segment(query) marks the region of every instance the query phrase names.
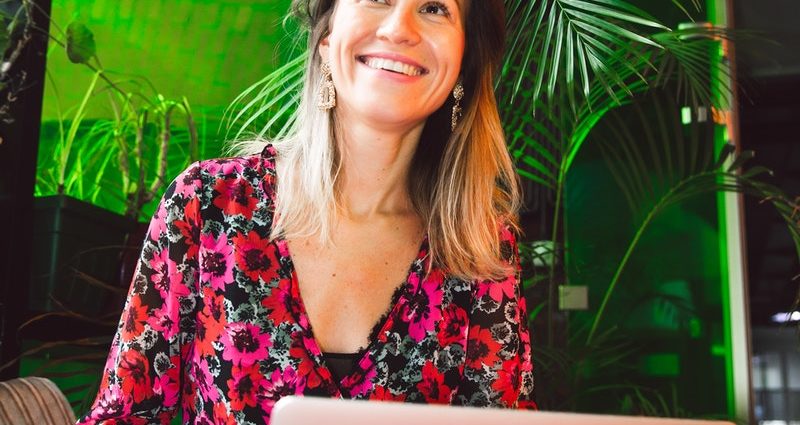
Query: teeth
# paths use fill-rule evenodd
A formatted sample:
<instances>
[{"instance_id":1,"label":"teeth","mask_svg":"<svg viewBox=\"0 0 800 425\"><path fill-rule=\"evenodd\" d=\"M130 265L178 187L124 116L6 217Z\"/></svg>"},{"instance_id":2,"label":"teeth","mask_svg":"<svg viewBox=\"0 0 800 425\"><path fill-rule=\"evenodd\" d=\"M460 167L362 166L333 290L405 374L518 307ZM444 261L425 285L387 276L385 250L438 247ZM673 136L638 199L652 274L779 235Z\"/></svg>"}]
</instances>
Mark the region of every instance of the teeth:
<instances>
[{"instance_id":1,"label":"teeth","mask_svg":"<svg viewBox=\"0 0 800 425\"><path fill-rule=\"evenodd\" d=\"M374 69L382 69L404 74L410 76L418 76L424 73L422 69L411 65L389 59L365 57L363 62L368 66Z\"/></svg>"}]
</instances>

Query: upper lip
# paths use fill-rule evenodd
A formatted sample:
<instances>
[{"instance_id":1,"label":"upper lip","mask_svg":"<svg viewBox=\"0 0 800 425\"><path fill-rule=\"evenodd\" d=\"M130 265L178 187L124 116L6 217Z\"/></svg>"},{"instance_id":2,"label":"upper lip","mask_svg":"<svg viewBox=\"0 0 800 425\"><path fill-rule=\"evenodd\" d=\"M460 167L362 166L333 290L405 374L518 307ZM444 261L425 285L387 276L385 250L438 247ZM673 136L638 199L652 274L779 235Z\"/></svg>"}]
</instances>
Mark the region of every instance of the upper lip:
<instances>
[{"instance_id":1,"label":"upper lip","mask_svg":"<svg viewBox=\"0 0 800 425\"><path fill-rule=\"evenodd\" d=\"M356 55L358 59L362 59L368 57L376 58L387 59L399 62L419 68L422 72L424 74L428 72L427 68L426 68L417 62L405 56L399 54L387 52L382 52L378 53L368 53Z\"/></svg>"}]
</instances>

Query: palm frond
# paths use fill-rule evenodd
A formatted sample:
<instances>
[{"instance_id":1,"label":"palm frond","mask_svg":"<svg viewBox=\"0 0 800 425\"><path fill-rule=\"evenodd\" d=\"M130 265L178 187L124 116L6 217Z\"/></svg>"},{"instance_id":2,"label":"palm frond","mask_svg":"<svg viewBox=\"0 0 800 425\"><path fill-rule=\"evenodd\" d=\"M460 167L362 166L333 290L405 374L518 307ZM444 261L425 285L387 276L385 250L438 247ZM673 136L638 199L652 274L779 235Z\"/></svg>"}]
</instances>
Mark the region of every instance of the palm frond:
<instances>
[{"instance_id":1,"label":"palm frond","mask_svg":"<svg viewBox=\"0 0 800 425\"><path fill-rule=\"evenodd\" d=\"M226 138L235 130L234 139L238 139L245 134L262 137L266 134L275 137L284 136L292 126L291 118L299 100L300 91L304 82L302 77L307 59L307 53L302 53L297 56L239 94L225 111L223 119L227 127Z\"/></svg>"},{"instance_id":2,"label":"palm frond","mask_svg":"<svg viewBox=\"0 0 800 425\"><path fill-rule=\"evenodd\" d=\"M585 96L589 95L593 81L602 81L608 90L618 87L625 87L626 83L616 68L608 67L609 59L620 54L633 55L645 63L650 59L638 47L643 45L658 48L662 47L649 36L649 31L669 31L669 29L648 13L623 0L508 0L510 39L508 56L500 78L513 80L510 99L513 103L527 79L533 76L531 87L534 99L539 98L544 89L550 98L562 82L568 87L574 87Z\"/></svg>"},{"instance_id":3,"label":"palm frond","mask_svg":"<svg viewBox=\"0 0 800 425\"><path fill-rule=\"evenodd\" d=\"M772 204L784 219L800 259L800 226L798 201L789 198L781 189L757 180L761 175L770 172L765 167L757 167L741 172L742 168L752 156L751 152L738 153L731 147L726 147L715 153L711 146L702 146L700 140L710 140L708 135L713 129L713 122L682 124L678 103L671 96L654 96L634 103L624 115L628 122L622 124L623 114L620 110L611 112L599 129L606 139L602 143L609 170L632 208L636 221L635 232L624 253L605 292L592 324L587 340L592 340L604 315L609 300L614 293L624 271L642 236L656 217L668 207L700 195L717 192L736 192L757 197ZM679 145L684 146L681 152L664 155L669 149ZM642 105L645 101L658 106L645 113ZM648 131L642 129L653 126L655 121L660 131ZM629 120L632 115L638 117L638 125Z\"/></svg>"}]
</instances>

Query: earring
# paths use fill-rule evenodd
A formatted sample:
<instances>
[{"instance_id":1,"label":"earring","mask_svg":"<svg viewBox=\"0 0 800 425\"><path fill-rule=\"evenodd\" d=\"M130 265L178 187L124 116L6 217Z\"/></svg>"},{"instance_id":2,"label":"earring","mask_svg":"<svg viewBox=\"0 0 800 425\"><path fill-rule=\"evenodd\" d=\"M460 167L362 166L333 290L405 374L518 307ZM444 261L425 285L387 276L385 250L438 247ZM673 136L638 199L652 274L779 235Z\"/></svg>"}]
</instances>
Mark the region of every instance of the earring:
<instances>
[{"instance_id":1,"label":"earring","mask_svg":"<svg viewBox=\"0 0 800 425\"><path fill-rule=\"evenodd\" d=\"M322 80L318 96L318 108L323 111L330 110L336 106L336 93L332 78L332 72L329 63L324 62L321 64Z\"/></svg>"},{"instance_id":2,"label":"earring","mask_svg":"<svg viewBox=\"0 0 800 425\"><path fill-rule=\"evenodd\" d=\"M453 96L455 100L455 103L452 110L451 131L454 131L457 125L458 121L462 114L461 101L464 96L464 86L460 80L456 85L453 91Z\"/></svg>"}]
</instances>

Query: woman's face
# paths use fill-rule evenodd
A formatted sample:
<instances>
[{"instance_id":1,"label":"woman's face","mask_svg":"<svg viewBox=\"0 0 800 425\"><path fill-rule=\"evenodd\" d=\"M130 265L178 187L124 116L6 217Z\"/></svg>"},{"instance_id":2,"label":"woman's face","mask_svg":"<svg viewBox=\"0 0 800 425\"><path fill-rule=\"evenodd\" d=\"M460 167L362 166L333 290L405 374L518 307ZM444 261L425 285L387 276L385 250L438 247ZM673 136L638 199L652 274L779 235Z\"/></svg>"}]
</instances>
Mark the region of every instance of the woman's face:
<instances>
[{"instance_id":1,"label":"woman's face","mask_svg":"<svg viewBox=\"0 0 800 425\"><path fill-rule=\"evenodd\" d=\"M332 17L329 36L322 40L320 50L321 59L330 63L337 94L337 116L347 125L349 119L363 120L370 125L389 127L413 127L422 123L444 103L458 80L465 45L464 22L465 0L338 0Z\"/></svg>"}]
</instances>

